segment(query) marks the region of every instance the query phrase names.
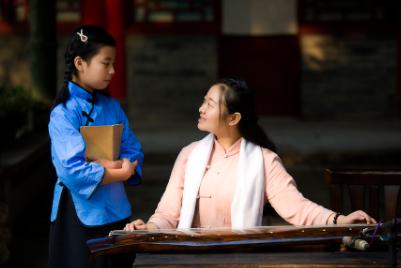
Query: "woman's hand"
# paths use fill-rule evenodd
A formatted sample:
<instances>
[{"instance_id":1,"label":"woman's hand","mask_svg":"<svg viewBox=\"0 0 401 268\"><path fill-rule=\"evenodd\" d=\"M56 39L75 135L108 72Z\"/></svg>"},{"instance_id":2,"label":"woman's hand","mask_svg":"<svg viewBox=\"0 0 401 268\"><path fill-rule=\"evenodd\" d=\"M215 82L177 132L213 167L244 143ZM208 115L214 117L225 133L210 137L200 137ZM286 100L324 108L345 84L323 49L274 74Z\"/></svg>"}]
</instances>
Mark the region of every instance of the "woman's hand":
<instances>
[{"instance_id":1,"label":"woman's hand","mask_svg":"<svg viewBox=\"0 0 401 268\"><path fill-rule=\"evenodd\" d=\"M126 224L125 228L124 226L124 231L144 230L154 230L159 229L155 224L151 223L146 224L142 219L139 219L135 220L130 223Z\"/></svg>"},{"instance_id":2,"label":"woman's hand","mask_svg":"<svg viewBox=\"0 0 401 268\"><path fill-rule=\"evenodd\" d=\"M371 217L365 212L361 210L357 210L359 211L355 211L347 215L340 215L337 219L337 224L353 224L360 223L373 224L377 223L375 219Z\"/></svg>"}]
</instances>

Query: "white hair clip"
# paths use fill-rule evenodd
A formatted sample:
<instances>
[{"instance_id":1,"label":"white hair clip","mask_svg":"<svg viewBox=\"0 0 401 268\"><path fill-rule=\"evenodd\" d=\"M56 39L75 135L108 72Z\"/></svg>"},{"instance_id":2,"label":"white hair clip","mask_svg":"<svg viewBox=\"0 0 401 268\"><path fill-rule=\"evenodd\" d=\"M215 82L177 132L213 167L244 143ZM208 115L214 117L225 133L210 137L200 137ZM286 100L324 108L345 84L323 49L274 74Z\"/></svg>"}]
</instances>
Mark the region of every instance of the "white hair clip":
<instances>
[{"instance_id":1,"label":"white hair clip","mask_svg":"<svg viewBox=\"0 0 401 268\"><path fill-rule=\"evenodd\" d=\"M77 32L77 33L79 36L82 42L87 43L88 39L88 37L83 33L83 29L82 28L80 32Z\"/></svg>"}]
</instances>

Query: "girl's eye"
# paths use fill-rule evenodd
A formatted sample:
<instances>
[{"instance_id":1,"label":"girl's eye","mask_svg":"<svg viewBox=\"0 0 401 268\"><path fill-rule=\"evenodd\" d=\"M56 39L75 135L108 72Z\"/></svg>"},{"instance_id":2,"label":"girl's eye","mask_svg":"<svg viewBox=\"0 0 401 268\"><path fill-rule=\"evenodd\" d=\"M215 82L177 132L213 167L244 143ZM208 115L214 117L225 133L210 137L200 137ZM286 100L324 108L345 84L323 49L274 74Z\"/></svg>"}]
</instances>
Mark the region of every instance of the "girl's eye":
<instances>
[{"instance_id":1,"label":"girl's eye","mask_svg":"<svg viewBox=\"0 0 401 268\"><path fill-rule=\"evenodd\" d=\"M103 65L108 66L110 64L107 62L103 62Z\"/></svg>"}]
</instances>

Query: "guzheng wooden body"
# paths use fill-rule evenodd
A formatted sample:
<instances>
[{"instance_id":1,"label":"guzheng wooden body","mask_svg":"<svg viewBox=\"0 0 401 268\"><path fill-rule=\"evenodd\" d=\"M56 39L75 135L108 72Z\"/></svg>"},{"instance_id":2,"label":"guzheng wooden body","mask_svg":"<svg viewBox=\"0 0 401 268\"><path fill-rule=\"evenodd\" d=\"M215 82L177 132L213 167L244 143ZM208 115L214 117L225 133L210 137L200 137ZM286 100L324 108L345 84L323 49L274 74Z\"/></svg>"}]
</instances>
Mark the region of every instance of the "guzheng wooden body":
<instances>
[{"instance_id":1,"label":"guzheng wooden body","mask_svg":"<svg viewBox=\"0 0 401 268\"><path fill-rule=\"evenodd\" d=\"M381 239L378 235L376 238L374 232L377 225L355 224L350 225L336 226L313 226L309 227L303 226L265 226L239 230L235 230L228 228L221 228L205 229L201 228L180 230L176 229L168 230L142 231L137 230L130 232L118 230L112 231L108 237L93 239L87 242L93 256L104 255L127 252L146 252L150 253L163 252L213 251L220 250L259 248L277 248L288 245L292 246L301 245L326 245L335 244L340 245L345 237L363 237L364 239L377 240Z\"/></svg>"}]
</instances>

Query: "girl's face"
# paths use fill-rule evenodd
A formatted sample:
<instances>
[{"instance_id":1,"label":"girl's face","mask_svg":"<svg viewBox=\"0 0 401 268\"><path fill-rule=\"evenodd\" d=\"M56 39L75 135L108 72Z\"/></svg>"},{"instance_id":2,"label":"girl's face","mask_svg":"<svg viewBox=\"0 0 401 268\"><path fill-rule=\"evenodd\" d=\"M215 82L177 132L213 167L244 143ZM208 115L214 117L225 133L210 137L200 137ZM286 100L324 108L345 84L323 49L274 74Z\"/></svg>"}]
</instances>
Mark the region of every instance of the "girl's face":
<instances>
[{"instance_id":1,"label":"girl's face","mask_svg":"<svg viewBox=\"0 0 401 268\"><path fill-rule=\"evenodd\" d=\"M104 46L99 49L98 53L89 60L88 61L82 60L81 65L76 66L78 70L78 83L86 89L92 92L94 89L101 90L105 89L109 84L115 72L114 66L115 58L115 48L111 46Z\"/></svg>"},{"instance_id":2,"label":"girl's face","mask_svg":"<svg viewBox=\"0 0 401 268\"><path fill-rule=\"evenodd\" d=\"M206 95L202 104L199 109L200 116L198 122L198 130L210 132L216 135L221 131L221 129L225 127L225 123L221 119L221 112L220 101L221 91L219 85L213 85L209 90Z\"/></svg>"}]
</instances>

